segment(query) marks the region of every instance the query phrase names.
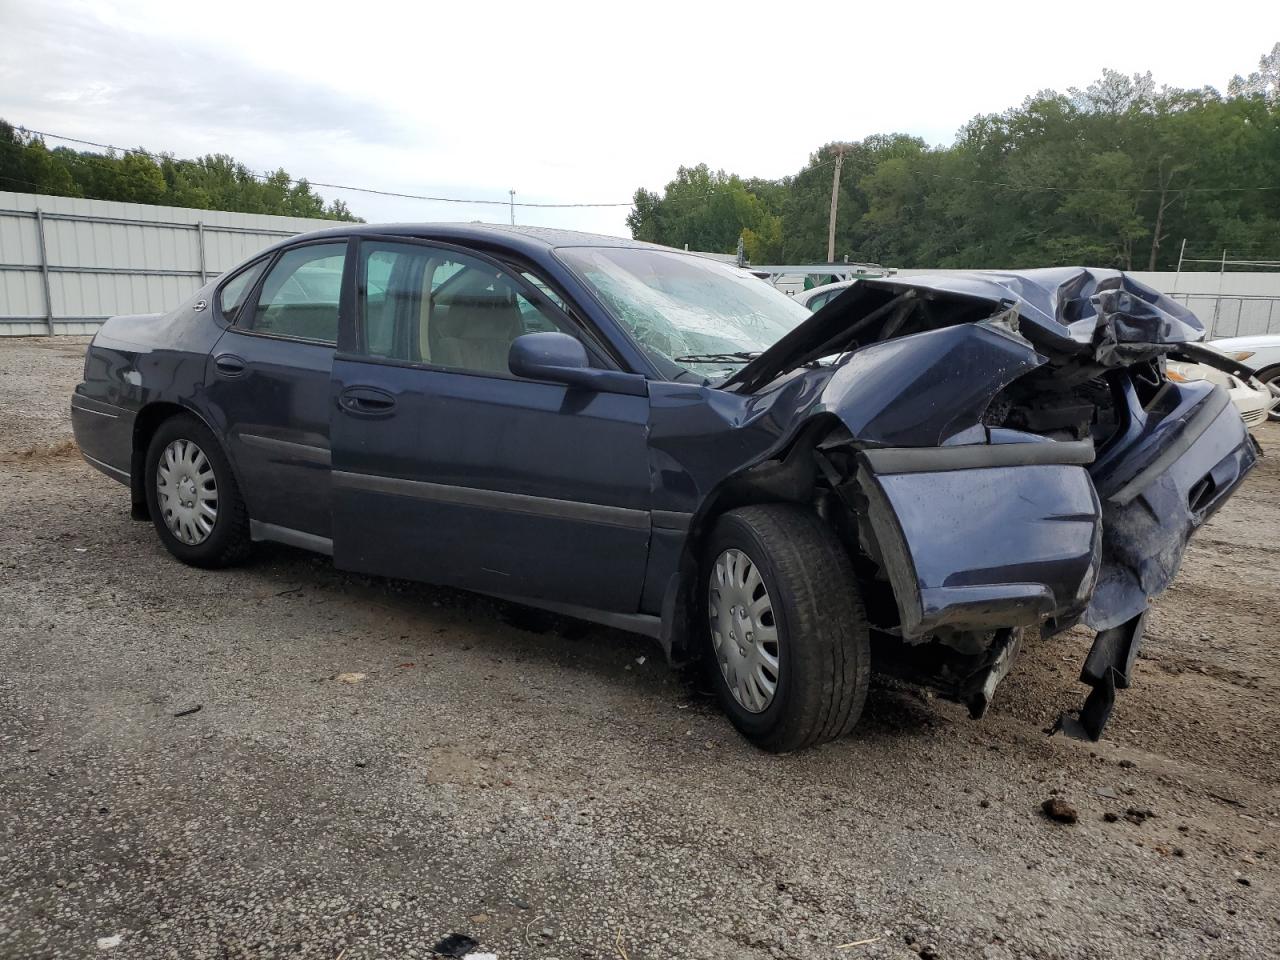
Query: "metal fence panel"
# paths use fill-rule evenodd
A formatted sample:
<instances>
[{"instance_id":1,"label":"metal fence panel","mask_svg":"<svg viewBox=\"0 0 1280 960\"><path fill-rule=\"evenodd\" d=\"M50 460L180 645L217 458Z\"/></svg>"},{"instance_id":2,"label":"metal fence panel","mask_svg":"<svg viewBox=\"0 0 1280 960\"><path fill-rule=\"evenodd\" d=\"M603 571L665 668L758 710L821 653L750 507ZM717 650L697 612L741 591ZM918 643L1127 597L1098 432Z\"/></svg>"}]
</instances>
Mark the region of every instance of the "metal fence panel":
<instances>
[{"instance_id":1,"label":"metal fence panel","mask_svg":"<svg viewBox=\"0 0 1280 960\"><path fill-rule=\"evenodd\" d=\"M3 306L3 313L19 316L43 317L45 307L41 276L38 269L20 271L10 270L0 270L0 302Z\"/></svg>"},{"instance_id":2,"label":"metal fence panel","mask_svg":"<svg viewBox=\"0 0 1280 960\"><path fill-rule=\"evenodd\" d=\"M175 307L211 278L282 238L335 224L330 221L0 192L0 336L91 332L107 317L118 314L161 312ZM1260 333L1280 333L1280 273L1138 272L1136 278L1184 302L1203 320L1211 338ZM939 271L901 271L901 275Z\"/></svg>"},{"instance_id":3,"label":"metal fence panel","mask_svg":"<svg viewBox=\"0 0 1280 960\"><path fill-rule=\"evenodd\" d=\"M261 249L280 240L281 236L264 233L229 232L207 227L205 233L205 254L208 273L212 275L226 271ZM327 226L334 226L333 222L327 222Z\"/></svg>"},{"instance_id":4,"label":"metal fence panel","mask_svg":"<svg viewBox=\"0 0 1280 960\"><path fill-rule=\"evenodd\" d=\"M7 206L3 201L4 194L0 192L0 262L10 262L28 264L38 264L39 260L37 225L35 219L25 212L18 214L4 212L3 208Z\"/></svg>"},{"instance_id":5,"label":"metal fence panel","mask_svg":"<svg viewBox=\"0 0 1280 960\"><path fill-rule=\"evenodd\" d=\"M286 236L335 225L332 221L190 209L0 192L0 336L92 332L107 317L119 314L161 312L175 307L211 278Z\"/></svg>"},{"instance_id":6,"label":"metal fence panel","mask_svg":"<svg viewBox=\"0 0 1280 960\"><path fill-rule=\"evenodd\" d=\"M1212 339L1261 334L1280 334L1280 297L1249 295L1175 294L1171 297L1185 303L1203 322L1207 331L1206 339Z\"/></svg>"},{"instance_id":7,"label":"metal fence panel","mask_svg":"<svg viewBox=\"0 0 1280 960\"><path fill-rule=\"evenodd\" d=\"M78 274L65 273L50 275L54 318L105 317L128 313L153 313L167 311L180 303L200 286L198 276L142 276L134 274Z\"/></svg>"}]
</instances>

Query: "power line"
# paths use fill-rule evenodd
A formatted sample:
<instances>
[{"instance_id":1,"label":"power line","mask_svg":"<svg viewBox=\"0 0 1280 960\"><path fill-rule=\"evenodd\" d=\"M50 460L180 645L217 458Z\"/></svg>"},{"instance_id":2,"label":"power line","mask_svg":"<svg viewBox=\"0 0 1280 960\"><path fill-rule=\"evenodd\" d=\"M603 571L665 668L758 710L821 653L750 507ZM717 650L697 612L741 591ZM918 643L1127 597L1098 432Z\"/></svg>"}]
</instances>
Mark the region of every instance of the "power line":
<instances>
[{"instance_id":1,"label":"power line","mask_svg":"<svg viewBox=\"0 0 1280 960\"><path fill-rule=\"evenodd\" d=\"M429 196L304 179L286 178L286 182L296 185L305 181L310 186L351 191L390 197L448 203L511 206L511 200L485 200ZM139 148L128 148L19 126L14 129L21 132L64 142L145 156L157 162L164 161L198 167L202 165L197 161L158 154ZM515 207L565 209L570 208L607 208L634 207L634 201L613 203L559 203L515 202ZM666 202L685 202L705 200L725 191L716 187L702 194L687 197L659 198ZM828 166L836 161L833 157L805 167L799 174L812 172ZM264 182L275 179L270 175L246 169L249 175Z\"/></svg>"},{"instance_id":2,"label":"power line","mask_svg":"<svg viewBox=\"0 0 1280 960\"><path fill-rule=\"evenodd\" d=\"M615 208L634 207L634 202L584 203L547 203L523 201L460 198L427 195L286 177L284 182L296 185L304 183L314 187L428 202L549 209ZM1086 186L1059 186L1047 184L1026 184L952 176L925 172L922 176L933 179L1032 193L1102 193L1153 194L1163 192L1158 188ZM141 148L129 148L18 126L17 130L23 133L105 150L139 154L157 162L166 161L200 167L197 161L155 154ZM1239 187L1196 187L1166 188L1165 194L1259 192L1280 190L1280 185ZM713 188L702 194L683 197L659 197L660 202L683 204L708 200L713 196L726 191L722 188ZM856 164L871 170L878 169L881 163L872 157L843 156L843 162ZM788 179L795 179L837 162L838 154L804 168ZM270 175L247 171L250 176L265 182L276 179Z\"/></svg>"},{"instance_id":3,"label":"power line","mask_svg":"<svg viewBox=\"0 0 1280 960\"><path fill-rule=\"evenodd\" d=\"M511 200L471 199L422 195L304 179L286 178L286 182L296 185L304 182L311 186L383 196L424 201L463 204L509 206L513 205ZM159 162L165 160L172 162L200 166L197 161L159 155L140 148L124 148L114 145L42 131L20 126L16 128L20 132L65 142L121 152L138 154ZM632 202L622 203L560 203L514 202L514 206L529 208L603 208L632 207ZM248 171L254 178L265 181L276 179L269 175Z\"/></svg>"}]
</instances>

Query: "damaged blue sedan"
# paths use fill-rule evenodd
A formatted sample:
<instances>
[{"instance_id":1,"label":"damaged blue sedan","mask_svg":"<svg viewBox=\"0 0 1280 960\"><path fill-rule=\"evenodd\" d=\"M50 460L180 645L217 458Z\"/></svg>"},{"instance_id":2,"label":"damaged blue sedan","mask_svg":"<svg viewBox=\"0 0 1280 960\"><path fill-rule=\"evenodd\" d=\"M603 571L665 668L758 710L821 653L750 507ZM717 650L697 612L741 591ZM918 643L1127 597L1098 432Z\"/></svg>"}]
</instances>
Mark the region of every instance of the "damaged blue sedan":
<instances>
[{"instance_id":1,"label":"damaged blue sedan","mask_svg":"<svg viewBox=\"0 0 1280 960\"><path fill-rule=\"evenodd\" d=\"M1220 386L1168 379L1167 358L1240 366L1198 345L1204 329L1187 309L1116 271L1065 268L862 280L812 313L749 274L709 258L636 242L559 231L474 225L348 226L289 239L218 278L167 315L114 317L95 335L70 406L77 442L88 462L129 487L134 518L153 522L163 545L182 562L210 568L241 562L264 539L330 555L341 569L461 587L656 637L672 662L700 660L734 726L765 750L789 751L845 735L860 718L873 668L929 685L981 716L1030 627L1045 635L1083 623L1097 635L1081 659L1086 701L1057 720L1068 735L1097 738L1133 668L1148 605L1175 577L1188 538L1239 486L1260 453Z\"/></svg>"}]
</instances>

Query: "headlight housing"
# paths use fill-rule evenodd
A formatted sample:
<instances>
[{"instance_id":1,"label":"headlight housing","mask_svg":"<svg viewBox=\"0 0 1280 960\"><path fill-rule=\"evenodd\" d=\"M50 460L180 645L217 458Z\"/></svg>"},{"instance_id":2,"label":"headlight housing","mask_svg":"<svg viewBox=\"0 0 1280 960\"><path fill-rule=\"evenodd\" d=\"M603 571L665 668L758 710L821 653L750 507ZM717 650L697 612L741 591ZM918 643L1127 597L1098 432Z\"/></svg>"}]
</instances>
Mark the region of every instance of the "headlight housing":
<instances>
[{"instance_id":1,"label":"headlight housing","mask_svg":"<svg viewBox=\"0 0 1280 960\"><path fill-rule=\"evenodd\" d=\"M1166 375L1171 381L1183 383L1199 381L1205 379L1205 368L1198 364L1177 362L1168 362L1166 366Z\"/></svg>"}]
</instances>

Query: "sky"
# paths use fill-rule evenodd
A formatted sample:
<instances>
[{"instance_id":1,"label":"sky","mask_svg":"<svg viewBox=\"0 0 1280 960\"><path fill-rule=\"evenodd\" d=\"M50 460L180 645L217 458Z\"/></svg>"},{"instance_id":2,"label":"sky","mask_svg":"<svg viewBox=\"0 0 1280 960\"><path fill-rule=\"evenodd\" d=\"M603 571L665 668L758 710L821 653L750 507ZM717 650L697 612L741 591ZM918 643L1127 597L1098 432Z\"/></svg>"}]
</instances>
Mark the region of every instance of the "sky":
<instances>
[{"instance_id":1,"label":"sky","mask_svg":"<svg viewBox=\"0 0 1280 960\"><path fill-rule=\"evenodd\" d=\"M509 189L518 203L623 203L613 207L562 209L516 207L516 221L626 235L626 205L638 187L660 190L681 163L770 178L796 173L821 144L901 131L944 145L975 114L1004 111L1038 90L1086 86L1107 67L1128 73L1152 71L1157 84L1225 89L1232 74L1249 72L1280 37L1280 4L1246 0L1221 16L1202 4L980 2L876 4L642 2L326 3L142 0L128 3L0 0L0 117L15 125L76 138L187 156L227 152L258 172L283 167L297 178L412 194L504 201L498 207L401 199L316 187L326 199L341 198L366 221L508 220Z\"/></svg>"}]
</instances>

